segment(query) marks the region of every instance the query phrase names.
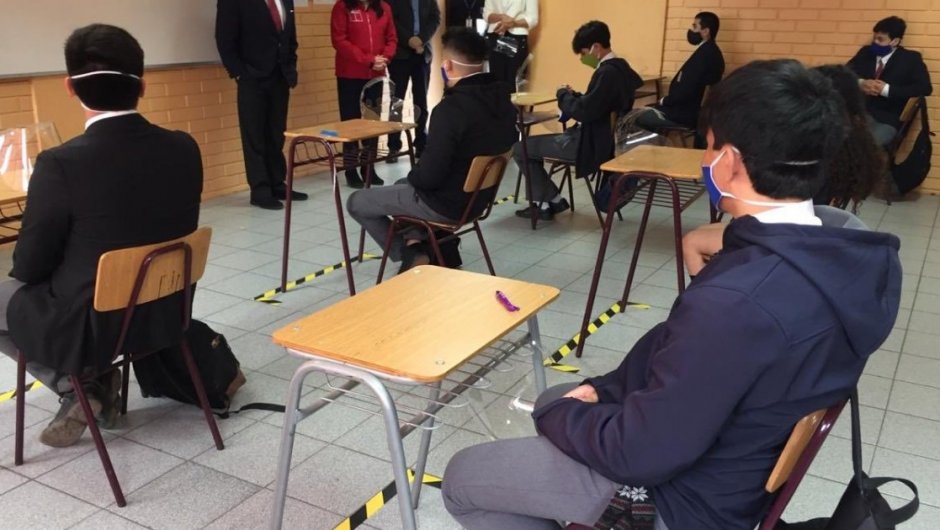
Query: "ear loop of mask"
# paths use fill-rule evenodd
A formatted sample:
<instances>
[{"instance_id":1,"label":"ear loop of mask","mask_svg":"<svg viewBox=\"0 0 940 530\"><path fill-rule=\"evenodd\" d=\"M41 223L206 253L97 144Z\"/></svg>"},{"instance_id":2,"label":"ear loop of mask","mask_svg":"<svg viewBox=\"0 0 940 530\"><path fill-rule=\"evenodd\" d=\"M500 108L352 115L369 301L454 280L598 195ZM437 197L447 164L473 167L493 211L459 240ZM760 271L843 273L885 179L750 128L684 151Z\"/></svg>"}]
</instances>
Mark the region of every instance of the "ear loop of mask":
<instances>
[{"instance_id":1,"label":"ear loop of mask","mask_svg":"<svg viewBox=\"0 0 940 530\"><path fill-rule=\"evenodd\" d=\"M102 70L98 71L94 71L68 77L72 81L100 75L115 75L129 77L139 81L142 80L140 76L123 72L110 70ZM88 107L79 97L80 106L84 109L91 112L104 112L100 110Z\"/></svg>"},{"instance_id":2,"label":"ear loop of mask","mask_svg":"<svg viewBox=\"0 0 940 530\"><path fill-rule=\"evenodd\" d=\"M721 196L733 199L754 206L771 207L778 208L787 206L786 203L763 201L758 201L746 199L741 199L730 193L722 191L720 189L714 181L714 166L723 155L724 151L710 164L712 171L712 179L714 187L718 190ZM806 161L778 161L772 163L774 164L795 167L805 167L819 164L820 160L810 160ZM732 150L740 156L741 152L736 147L732 146Z\"/></svg>"},{"instance_id":3,"label":"ear loop of mask","mask_svg":"<svg viewBox=\"0 0 940 530\"><path fill-rule=\"evenodd\" d=\"M480 67L482 68L486 66L487 62L475 63L465 63L452 59L448 59L453 63L465 67L471 68L476 67ZM464 78L468 76L450 77L444 74L445 82L450 81L456 81ZM441 67L443 72L443 64Z\"/></svg>"}]
</instances>

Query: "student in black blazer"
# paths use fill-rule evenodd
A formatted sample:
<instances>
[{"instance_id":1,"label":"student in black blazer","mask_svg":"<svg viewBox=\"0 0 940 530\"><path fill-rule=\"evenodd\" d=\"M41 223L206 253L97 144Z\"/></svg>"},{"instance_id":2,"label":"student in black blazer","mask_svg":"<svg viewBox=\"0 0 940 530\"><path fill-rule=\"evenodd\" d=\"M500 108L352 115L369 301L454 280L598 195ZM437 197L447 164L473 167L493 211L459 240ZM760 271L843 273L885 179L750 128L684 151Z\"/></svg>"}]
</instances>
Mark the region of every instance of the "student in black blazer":
<instances>
[{"instance_id":1,"label":"student in black blazer","mask_svg":"<svg viewBox=\"0 0 940 530\"><path fill-rule=\"evenodd\" d=\"M66 375L97 371L110 363L121 324L122 311L98 313L92 307L99 256L108 251L164 241L191 234L197 227L203 178L200 150L192 137L183 132L166 130L151 124L134 110L143 91L143 54L136 40L121 28L96 24L75 30L66 43L67 86L86 108L86 132L74 139L39 154L28 188L27 206L13 257L12 279L0 284L0 307L7 315L0 323L0 350L13 357L18 349L26 358L28 370L46 386L62 394L62 408L40 437L41 442L57 447L75 444L86 426ZM127 345L130 351L151 351L177 343L180 337L180 295L138 306ZM114 418L120 377L111 373L86 389L94 409L101 410L103 428Z\"/></svg>"},{"instance_id":2,"label":"student in black blazer","mask_svg":"<svg viewBox=\"0 0 940 530\"><path fill-rule=\"evenodd\" d=\"M440 25L441 15L436 0L387 0L392 9L398 40L396 53L389 64L388 70L391 79L395 84L395 98L404 99L410 79L412 90L412 99L418 116L415 143L415 148L419 158L426 144L426 126L428 113L427 94L430 77L430 65L432 58L430 41ZM402 147L401 133L389 135L388 148L393 153L401 151ZM398 159L390 157L389 163Z\"/></svg>"},{"instance_id":3,"label":"student in black blazer","mask_svg":"<svg viewBox=\"0 0 940 530\"><path fill-rule=\"evenodd\" d=\"M218 50L223 64L230 76L236 80L238 88L237 102L246 174L251 191L250 204L266 209L281 210L285 192L286 163L283 154L284 137L287 121L289 90L297 85L297 44L293 0L218 0L215 33ZM293 191L292 200L306 200L306 194Z\"/></svg>"},{"instance_id":4,"label":"student in black blazer","mask_svg":"<svg viewBox=\"0 0 940 530\"><path fill-rule=\"evenodd\" d=\"M477 29L477 21L482 19L482 13L485 0L446 0L445 9L446 27L469 27L475 30Z\"/></svg>"},{"instance_id":5,"label":"student in black blazer","mask_svg":"<svg viewBox=\"0 0 940 530\"><path fill-rule=\"evenodd\" d=\"M860 87L866 98L866 107L872 119L870 125L873 134L880 145L887 145L894 137L900 124L900 116L909 98L913 97L928 96L933 92L929 73L920 53L899 46L906 30L906 22L899 17L893 16L880 21L874 26L872 44L862 47L854 57L848 62L848 66L861 78Z\"/></svg>"},{"instance_id":6,"label":"student in black blazer","mask_svg":"<svg viewBox=\"0 0 940 530\"><path fill-rule=\"evenodd\" d=\"M669 93L654 106L659 112L646 112L638 118L637 124L646 129L654 131L669 127L683 127L696 129L700 107L707 87L720 81L726 68L722 53L716 42L720 24L719 16L710 12L701 12L695 16L692 26L687 32L687 41L697 48L670 82Z\"/></svg>"}]
</instances>

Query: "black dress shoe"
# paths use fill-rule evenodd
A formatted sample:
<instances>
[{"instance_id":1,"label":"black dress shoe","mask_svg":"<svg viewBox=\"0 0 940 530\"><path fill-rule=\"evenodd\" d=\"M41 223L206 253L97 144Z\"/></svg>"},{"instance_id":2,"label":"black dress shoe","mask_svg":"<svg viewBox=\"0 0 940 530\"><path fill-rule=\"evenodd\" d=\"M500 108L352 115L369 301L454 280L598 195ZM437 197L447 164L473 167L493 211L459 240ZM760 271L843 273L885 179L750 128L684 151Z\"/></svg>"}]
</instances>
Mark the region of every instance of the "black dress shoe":
<instances>
[{"instance_id":1,"label":"black dress shoe","mask_svg":"<svg viewBox=\"0 0 940 530\"><path fill-rule=\"evenodd\" d=\"M303 201L308 199L308 194L294 190L291 193L291 199L294 201ZM273 197L278 200L286 200L286 195L284 190L273 192Z\"/></svg>"},{"instance_id":2,"label":"black dress shoe","mask_svg":"<svg viewBox=\"0 0 940 530\"><path fill-rule=\"evenodd\" d=\"M550 208L541 209L537 204L530 204L530 206L516 211L515 216L522 218L531 219L532 215L532 208L538 209L537 217L543 221L550 221L554 219L554 214Z\"/></svg>"},{"instance_id":3,"label":"black dress shoe","mask_svg":"<svg viewBox=\"0 0 940 530\"><path fill-rule=\"evenodd\" d=\"M381 186L385 184L384 180L379 177L379 176L373 173L371 177L370 187L371 186Z\"/></svg>"},{"instance_id":4,"label":"black dress shoe","mask_svg":"<svg viewBox=\"0 0 940 530\"><path fill-rule=\"evenodd\" d=\"M347 173L346 178L347 186L351 188L357 189L361 189L364 187L364 183L357 173Z\"/></svg>"},{"instance_id":5,"label":"black dress shoe","mask_svg":"<svg viewBox=\"0 0 940 530\"><path fill-rule=\"evenodd\" d=\"M389 152L387 157L385 161L389 164L397 163L399 158L402 154L401 148L395 148L389 147Z\"/></svg>"},{"instance_id":6,"label":"black dress shoe","mask_svg":"<svg viewBox=\"0 0 940 530\"><path fill-rule=\"evenodd\" d=\"M267 197L263 198L253 198L250 200L250 204L257 207L268 210L280 210L284 208L283 203L273 197Z\"/></svg>"},{"instance_id":7,"label":"black dress shoe","mask_svg":"<svg viewBox=\"0 0 940 530\"><path fill-rule=\"evenodd\" d=\"M408 270L417 266L430 264L431 260L428 245L425 243L420 243L406 246L402 251L402 262L398 274L402 274Z\"/></svg>"}]
</instances>

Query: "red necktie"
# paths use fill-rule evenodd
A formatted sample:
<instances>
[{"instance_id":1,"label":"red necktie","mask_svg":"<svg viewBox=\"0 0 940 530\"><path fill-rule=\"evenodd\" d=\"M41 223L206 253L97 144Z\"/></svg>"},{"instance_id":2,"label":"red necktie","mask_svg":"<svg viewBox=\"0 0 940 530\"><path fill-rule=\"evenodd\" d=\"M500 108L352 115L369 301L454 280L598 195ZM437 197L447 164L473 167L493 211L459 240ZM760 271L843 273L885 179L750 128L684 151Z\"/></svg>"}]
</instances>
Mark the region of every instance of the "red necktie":
<instances>
[{"instance_id":1,"label":"red necktie","mask_svg":"<svg viewBox=\"0 0 940 530\"><path fill-rule=\"evenodd\" d=\"M880 79L884 69L884 63L881 57L877 58L877 63L874 75L874 79L876 80Z\"/></svg>"},{"instance_id":2,"label":"red necktie","mask_svg":"<svg viewBox=\"0 0 940 530\"><path fill-rule=\"evenodd\" d=\"M279 32L283 30L283 26L281 18L278 10L274 0L267 0L267 4L274 23L276 28Z\"/></svg>"}]
</instances>

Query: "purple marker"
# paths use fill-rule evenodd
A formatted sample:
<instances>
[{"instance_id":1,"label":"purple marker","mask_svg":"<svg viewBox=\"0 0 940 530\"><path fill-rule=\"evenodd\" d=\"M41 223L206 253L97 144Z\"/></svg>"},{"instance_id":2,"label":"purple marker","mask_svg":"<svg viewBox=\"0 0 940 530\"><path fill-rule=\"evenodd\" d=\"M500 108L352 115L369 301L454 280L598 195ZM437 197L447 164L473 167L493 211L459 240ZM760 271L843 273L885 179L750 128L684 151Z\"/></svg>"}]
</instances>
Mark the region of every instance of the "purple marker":
<instances>
[{"instance_id":1,"label":"purple marker","mask_svg":"<svg viewBox=\"0 0 940 530\"><path fill-rule=\"evenodd\" d=\"M496 298L503 306L506 310L512 312L519 311L520 308L516 306L507 298L505 294L497 290L496 293Z\"/></svg>"}]
</instances>

